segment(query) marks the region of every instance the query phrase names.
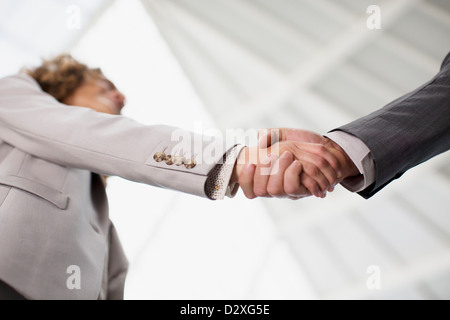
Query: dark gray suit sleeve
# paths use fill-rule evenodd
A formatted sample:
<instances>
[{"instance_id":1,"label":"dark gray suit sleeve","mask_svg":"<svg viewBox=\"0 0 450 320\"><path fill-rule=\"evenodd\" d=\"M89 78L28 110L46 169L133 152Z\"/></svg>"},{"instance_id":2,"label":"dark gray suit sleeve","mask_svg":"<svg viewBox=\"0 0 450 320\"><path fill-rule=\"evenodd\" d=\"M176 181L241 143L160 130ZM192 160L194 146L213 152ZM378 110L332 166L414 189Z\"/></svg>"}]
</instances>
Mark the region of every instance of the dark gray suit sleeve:
<instances>
[{"instance_id":1,"label":"dark gray suit sleeve","mask_svg":"<svg viewBox=\"0 0 450 320\"><path fill-rule=\"evenodd\" d=\"M383 188L393 180L398 178L407 170L433 157L450 149L450 53L445 59L440 72L429 82L412 92L392 102L383 108L373 113L334 130L340 130L355 136L362 140L369 148L374 159L376 168L376 179L374 183L359 194L365 198L369 198Z\"/></svg>"}]
</instances>

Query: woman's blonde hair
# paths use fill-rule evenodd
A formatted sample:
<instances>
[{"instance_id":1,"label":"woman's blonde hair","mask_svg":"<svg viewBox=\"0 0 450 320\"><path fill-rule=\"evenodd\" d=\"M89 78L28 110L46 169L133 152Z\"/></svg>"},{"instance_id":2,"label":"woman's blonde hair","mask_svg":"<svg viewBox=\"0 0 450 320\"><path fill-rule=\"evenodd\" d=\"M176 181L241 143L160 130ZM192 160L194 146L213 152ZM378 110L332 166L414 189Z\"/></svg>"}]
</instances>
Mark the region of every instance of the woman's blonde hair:
<instances>
[{"instance_id":1,"label":"woman's blonde hair","mask_svg":"<svg viewBox=\"0 0 450 320\"><path fill-rule=\"evenodd\" d=\"M25 69L24 71L38 82L43 91L48 93L61 102L69 96L88 79L97 79L101 78L106 79L101 70L98 67L93 69L75 59L69 54L62 54L50 60L43 59L42 65L33 69Z\"/></svg>"}]
</instances>

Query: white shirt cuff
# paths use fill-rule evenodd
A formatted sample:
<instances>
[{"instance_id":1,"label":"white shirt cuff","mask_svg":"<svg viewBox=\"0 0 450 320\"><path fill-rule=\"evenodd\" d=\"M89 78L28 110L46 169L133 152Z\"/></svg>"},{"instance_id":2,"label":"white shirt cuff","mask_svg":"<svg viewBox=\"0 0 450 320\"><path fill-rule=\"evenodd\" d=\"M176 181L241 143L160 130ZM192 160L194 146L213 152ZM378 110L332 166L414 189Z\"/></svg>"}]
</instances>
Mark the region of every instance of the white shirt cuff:
<instances>
[{"instance_id":1,"label":"white shirt cuff","mask_svg":"<svg viewBox=\"0 0 450 320\"><path fill-rule=\"evenodd\" d=\"M372 156L370 150L364 142L358 138L342 131L334 131L326 134L325 136L332 140L336 143L343 149L359 170L360 175L354 177L350 177L342 181L341 184L347 189L352 192L361 192L375 182L376 176L376 167Z\"/></svg>"}]
</instances>

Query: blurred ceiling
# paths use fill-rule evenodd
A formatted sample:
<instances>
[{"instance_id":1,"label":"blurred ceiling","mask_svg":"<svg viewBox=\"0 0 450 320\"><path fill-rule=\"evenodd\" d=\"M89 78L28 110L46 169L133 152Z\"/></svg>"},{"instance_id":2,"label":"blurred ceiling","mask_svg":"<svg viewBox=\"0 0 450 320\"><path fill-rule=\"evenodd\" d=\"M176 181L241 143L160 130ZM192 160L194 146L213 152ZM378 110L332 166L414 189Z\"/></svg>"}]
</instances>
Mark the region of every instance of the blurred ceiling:
<instances>
[{"instance_id":1,"label":"blurred ceiling","mask_svg":"<svg viewBox=\"0 0 450 320\"><path fill-rule=\"evenodd\" d=\"M395 1L351 0L283 0L279 1L263 0L172 0L164 1L144 0L145 5L200 95L223 128L265 124L270 125L307 125L322 130L326 130L346 119L353 119L378 108L390 100L414 88L433 75L450 48L450 2L443 0L422 1L400 0ZM366 11L369 6L375 4L381 8L381 30L369 30L365 24L369 16ZM323 119L323 112L337 116ZM272 111L275 106L278 118L273 118ZM234 111L239 111L240 117L236 119Z\"/></svg>"}]
</instances>

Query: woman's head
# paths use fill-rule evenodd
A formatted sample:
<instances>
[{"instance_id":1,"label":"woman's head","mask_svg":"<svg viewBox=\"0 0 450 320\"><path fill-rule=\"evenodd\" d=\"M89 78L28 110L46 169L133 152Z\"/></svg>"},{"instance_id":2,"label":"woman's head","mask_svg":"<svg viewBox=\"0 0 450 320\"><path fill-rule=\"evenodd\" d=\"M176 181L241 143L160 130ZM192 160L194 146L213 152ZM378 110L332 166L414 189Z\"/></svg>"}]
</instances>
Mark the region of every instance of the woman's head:
<instances>
[{"instance_id":1,"label":"woman's head","mask_svg":"<svg viewBox=\"0 0 450 320\"><path fill-rule=\"evenodd\" d=\"M37 81L43 90L64 104L90 108L96 111L111 114L119 114L124 105L125 99L124 95L118 91L114 84L105 77L100 69L97 68L93 69L84 64L80 63L71 56L67 54L62 54L51 60L44 60L42 65L34 69L25 71Z\"/></svg>"}]
</instances>

